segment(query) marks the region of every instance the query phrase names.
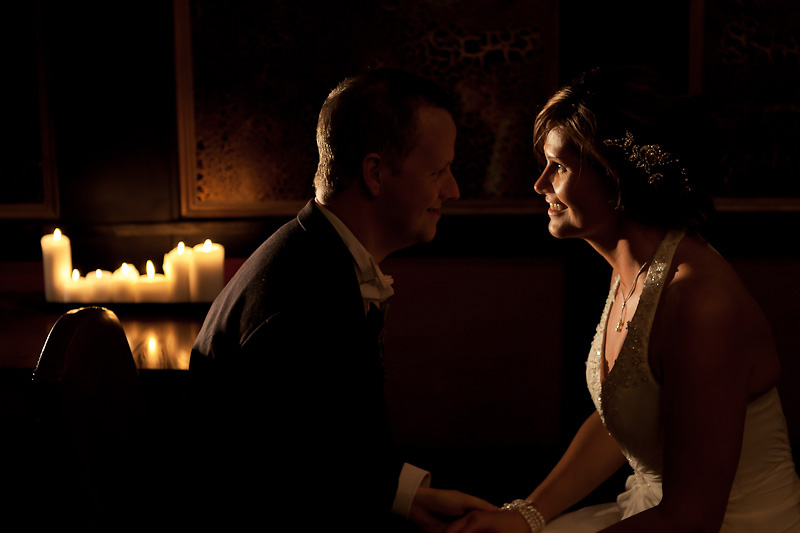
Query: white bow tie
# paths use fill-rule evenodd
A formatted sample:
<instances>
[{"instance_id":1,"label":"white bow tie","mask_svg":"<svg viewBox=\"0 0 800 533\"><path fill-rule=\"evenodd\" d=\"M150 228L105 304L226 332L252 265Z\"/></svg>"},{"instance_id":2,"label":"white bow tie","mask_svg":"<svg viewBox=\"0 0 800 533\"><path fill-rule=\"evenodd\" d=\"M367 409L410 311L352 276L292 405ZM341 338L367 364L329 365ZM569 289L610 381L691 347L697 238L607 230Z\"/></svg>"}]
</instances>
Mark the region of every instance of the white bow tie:
<instances>
[{"instance_id":1,"label":"white bow tie","mask_svg":"<svg viewBox=\"0 0 800 533\"><path fill-rule=\"evenodd\" d=\"M393 280L392 276L380 274L380 275L372 279L360 283L360 288L362 297L365 301L378 303L382 302L395 293L392 287Z\"/></svg>"}]
</instances>

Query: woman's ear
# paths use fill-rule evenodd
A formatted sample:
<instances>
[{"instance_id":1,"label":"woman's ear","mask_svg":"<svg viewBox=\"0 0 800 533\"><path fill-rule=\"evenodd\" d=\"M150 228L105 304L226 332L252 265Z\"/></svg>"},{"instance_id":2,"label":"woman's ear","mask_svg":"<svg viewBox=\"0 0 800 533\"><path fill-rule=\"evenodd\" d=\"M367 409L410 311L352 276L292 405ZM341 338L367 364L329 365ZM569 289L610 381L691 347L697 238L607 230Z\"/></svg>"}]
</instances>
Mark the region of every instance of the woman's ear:
<instances>
[{"instance_id":1,"label":"woman's ear","mask_svg":"<svg viewBox=\"0 0 800 533\"><path fill-rule=\"evenodd\" d=\"M362 163L362 178L367 191L373 197L379 197L385 166L381 156L375 153L370 153L363 158Z\"/></svg>"}]
</instances>

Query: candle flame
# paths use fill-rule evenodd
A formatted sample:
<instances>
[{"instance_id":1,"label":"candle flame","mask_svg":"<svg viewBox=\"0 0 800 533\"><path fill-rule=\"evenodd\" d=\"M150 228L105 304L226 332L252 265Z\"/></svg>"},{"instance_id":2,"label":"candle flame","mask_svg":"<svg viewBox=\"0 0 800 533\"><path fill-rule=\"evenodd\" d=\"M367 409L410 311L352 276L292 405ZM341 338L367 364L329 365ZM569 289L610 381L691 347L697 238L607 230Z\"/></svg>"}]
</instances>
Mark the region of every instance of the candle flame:
<instances>
[{"instance_id":1,"label":"candle flame","mask_svg":"<svg viewBox=\"0 0 800 533\"><path fill-rule=\"evenodd\" d=\"M177 248L177 254L179 255L183 255L185 250L185 245L182 241L178 243Z\"/></svg>"},{"instance_id":2,"label":"candle flame","mask_svg":"<svg viewBox=\"0 0 800 533\"><path fill-rule=\"evenodd\" d=\"M211 251L212 247L212 242L210 239L206 239L203 246L203 251L207 253Z\"/></svg>"},{"instance_id":3,"label":"candle flame","mask_svg":"<svg viewBox=\"0 0 800 533\"><path fill-rule=\"evenodd\" d=\"M147 277L151 279L154 278L155 272L155 268L153 262L150 260L148 260L146 266Z\"/></svg>"},{"instance_id":4,"label":"candle flame","mask_svg":"<svg viewBox=\"0 0 800 533\"><path fill-rule=\"evenodd\" d=\"M80 274L78 270L77 269L73 269L72 274L72 279L73 281L77 281L80 277Z\"/></svg>"},{"instance_id":5,"label":"candle flame","mask_svg":"<svg viewBox=\"0 0 800 533\"><path fill-rule=\"evenodd\" d=\"M155 337L151 336L148 339L148 350L150 354L154 354L156 350L156 341Z\"/></svg>"},{"instance_id":6,"label":"candle flame","mask_svg":"<svg viewBox=\"0 0 800 533\"><path fill-rule=\"evenodd\" d=\"M53 239L56 240L60 240L62 235L60 229L58 228L56 228L53 235Z\"/></svg>"},{"instance_id":7,"label":"candle flame","mask_svg":"<svg viewBox=\"0 0 800 533\"><path fill-rule=\"evenodd\" d=\"M123 262L121 266L121 270L122 274L127 276L129 274L130 268L127 263Z\"/></svg>"},{"instance_id":8,"label":"candle flame","mask_svg":"<svg viewBox=\"0 0 800 533\"><path fill-rule=\"evenodd\" d=\"M103 275L102 271L101 269L97 269L95 272L95 275L98 279L102 277Z\"/></svg>"}]
</instances>

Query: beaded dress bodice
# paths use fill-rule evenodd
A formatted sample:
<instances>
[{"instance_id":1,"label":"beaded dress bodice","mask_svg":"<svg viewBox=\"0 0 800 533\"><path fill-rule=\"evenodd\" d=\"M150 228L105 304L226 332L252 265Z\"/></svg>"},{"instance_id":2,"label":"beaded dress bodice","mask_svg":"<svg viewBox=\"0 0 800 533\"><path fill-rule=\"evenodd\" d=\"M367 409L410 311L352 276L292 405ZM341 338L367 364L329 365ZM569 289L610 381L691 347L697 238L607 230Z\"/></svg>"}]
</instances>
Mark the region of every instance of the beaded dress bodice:
<instances>
[{"instance_id":1,"label":"beaded dress bodice","mask_svg":"<svg viewBox=\"0 0 800 533\"><path fill-rule=\"evenodd\" d=\"M662 496L663 446L661 415L661 387L652 374L649 363L648 350L651 329L665 280L670 268L674 252L684 235L684 231L671 231L664 239L657 250L647 273L636 312L628 324L627 334L615 363L603 380L602 375L606 329L610 311L619 285L619 276L613 282L587 359L586 374L588 389L605 426L620 446L633 470L626 484L626 490L616 498L621 520L658 504ZM786 425L777 389L773 388L748 404L740 460L731 491L722 532L779 531L800 531L800 483L793 463Z\"/></svg>"},{"instance_id":2,"label":"beaded dress bodice","mask_svg":"<svg viewBox=\"0 0 800 533\"><path fill-rule=\"evenodd\" d=\"M588 388L595 405L608 431L620 445L634 471L633 482L646 487L650 486L655 492L648 496L660 501L660 481L663 459L660 418L658 414L660 410L661 387L651 373L648 357L648 347L651 328L663 286L675 249L684 235L684 231L671 231L657 249L645 278L641 295L635 313L629 322L626 337L613 367L603 381L602 374L606 329L610 311L620 283L619 275L613 282L597 329L587 361L586 375Z\"/></svg>"}]
</instances>

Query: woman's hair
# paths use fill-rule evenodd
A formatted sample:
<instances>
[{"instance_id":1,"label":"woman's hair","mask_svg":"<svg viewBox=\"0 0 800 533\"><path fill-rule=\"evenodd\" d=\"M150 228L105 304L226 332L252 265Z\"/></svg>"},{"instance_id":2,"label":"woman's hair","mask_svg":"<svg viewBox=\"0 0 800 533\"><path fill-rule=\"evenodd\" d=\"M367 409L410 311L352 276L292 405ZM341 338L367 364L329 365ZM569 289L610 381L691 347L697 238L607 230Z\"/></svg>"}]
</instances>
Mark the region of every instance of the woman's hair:
<instances>
[{"instance_id":1,"label":"woman's hair","mask_svg":"<svg viewBox=\"0 0 800 533\"><path fill-rule=\"evenodd\" d=\"M708 177L703 165L698 165L698 155L689 150L692 129L700 124L698 117L686 118L686 100L670 95L656 73L637 67L619 67L612 69L593 69L581 75L550 98L535 120L533 137L534 149L540 160L544 160L543 145L550 131L560 127L584 162L591 166L600 176L608 176L617 192L616 207L630 220L647 225L665 228L695 228L704 224L713 213L713 203L702 178Z\"/></svg>"}]
</instances>

